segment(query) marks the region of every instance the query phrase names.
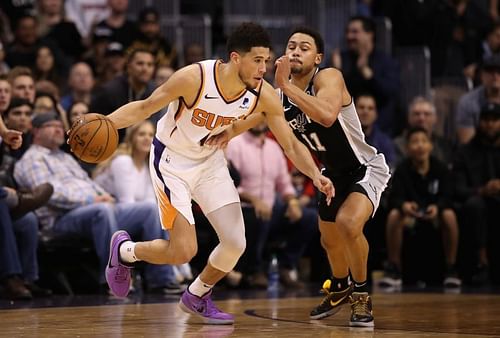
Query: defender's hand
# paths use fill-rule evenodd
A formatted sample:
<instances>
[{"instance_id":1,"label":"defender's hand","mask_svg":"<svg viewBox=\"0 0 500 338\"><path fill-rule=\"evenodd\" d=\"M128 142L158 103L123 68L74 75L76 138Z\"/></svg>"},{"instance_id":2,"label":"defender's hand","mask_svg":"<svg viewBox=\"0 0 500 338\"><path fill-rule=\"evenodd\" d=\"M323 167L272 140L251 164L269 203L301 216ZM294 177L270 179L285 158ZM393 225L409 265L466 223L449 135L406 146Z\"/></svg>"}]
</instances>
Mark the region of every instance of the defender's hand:
<instances>
[{"instance_id":1,"label":"defender's hand","mask_svg":"<svg viewBox=\"0 0 500 338\"><path fill-rule=\"evenodd\" d=\"M319 176L313 180L313 184L323 193L326 195L326 199L327 205L330 205L331 201L331 200L335 195L335 189L330 179L322 175Z\"/></svg>"},{"instance_id":2,"label":"defender's hand","mask_svg":"<svg viewBox=\"0 0 500 338\"><path fill-rule=\"evenodd\" d=\"M289 83L290 71L291 73L290 65L290 61L288 57L289 56L283 55L275 61L276 70L275 75L275 80L276 84L279 88L283 88L285 85Z\"/></svg>"},{"instance_id":3,"label":"defender's hand","mask_svg":"<svg viewBox=\"0 0 500 338\"><path fill-rule=\"evenodd\" d=\"M229 133L226 130L216 135L211 136L205 141L204 145L205 145L218 149L225 149L227 146L230 139Z\"/></svg>"}]
</instances>

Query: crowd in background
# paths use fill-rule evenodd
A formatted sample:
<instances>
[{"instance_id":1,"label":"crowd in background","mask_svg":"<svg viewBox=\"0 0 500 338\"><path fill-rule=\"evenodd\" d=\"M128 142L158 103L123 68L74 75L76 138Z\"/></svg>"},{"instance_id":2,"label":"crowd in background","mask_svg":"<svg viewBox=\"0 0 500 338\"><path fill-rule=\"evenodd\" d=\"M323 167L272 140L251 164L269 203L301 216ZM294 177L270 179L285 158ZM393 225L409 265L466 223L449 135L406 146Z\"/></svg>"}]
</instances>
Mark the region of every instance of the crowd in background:
<instances>
[{"instance_id":1,"label":"crowd in background","mask_svg":"<svg viewBox=\"0 0 500 338\"><path fill-rule=\"evenodd\" d=\"M447 287L459 287L462 280L477 285L500 282L499 253L493 242L499 234L500 198L500 30L497 1L438 0L432 1L380 1L358 0L358 15L350 18L345 29L345 43L324 55L324 64L341 70L353 98L367 141L384 154L394 174L377 216L365 228L371 247L370 269L385 269L379 285L393 287L412 280L432 281L434 276ZM50 295L50 282L39 282L38 247L42 238L58 236L56 242L72 238L86 238L97 257L95 282L102 292L107 292L103 276L111 233L124 228L140 241L169 236L161 229L148 169L148 152L162 110L145 122L120 131L121 144L114 157L96 167L73 157L65 141L66 133L77 118L89 112L108 114L127 102L145 98L182 66L176 56L175 44L160 34L161 14L153 7L145 7L134 17L127 16L128 0L37 0L20 2L7 0L0 4L0 113L7 127L23 133L23 147L13 150L3 141L0 145L0 274L2 296L15 300ZM264 125L258 126L231 142L226 153L232 176L239 189L246 226L247 250L238 265L227 277L229 287L267 288L266 264L274 253L280 264L280 283L289 288L302 288L306 282L330 275L320 247L317 218L316 194L311 183L288 163ZM432 97L422 93L408 102L402 102L400 92L402 81L413 81L402 74L396 57L376 47L375 16L386 16L392 21L394 46L427 45L431 52ZM182 292L192 275L189 266L143 266L144 291L167 294ZM199 208L195 205L200 252L191 265L204 265L214 239ZM185 51L185 65L202 60L205 54L201 46L191 45ZM437 269L416 267L426 257L438 263ZM272 59L265 79L273 83ZM445 128L443 121L452 119L452 128ZM311 267L321 261L317 272ZM275 49L272 58L281 53ZM87 4L84 10L76 5Z\"/></svg>"}]
</instances>

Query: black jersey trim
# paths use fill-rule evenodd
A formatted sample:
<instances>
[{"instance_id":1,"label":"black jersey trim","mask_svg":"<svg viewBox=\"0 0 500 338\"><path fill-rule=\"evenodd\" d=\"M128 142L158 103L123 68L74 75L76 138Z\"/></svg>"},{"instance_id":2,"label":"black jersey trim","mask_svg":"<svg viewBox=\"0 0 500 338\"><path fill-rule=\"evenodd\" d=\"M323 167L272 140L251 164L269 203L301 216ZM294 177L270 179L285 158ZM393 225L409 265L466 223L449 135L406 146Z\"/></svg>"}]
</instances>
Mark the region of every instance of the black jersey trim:
<instances>
[{"instance_id":1,"label":"black jersey trim","mask_svg":"<svg viewBox=\"0 0 500 338\"><path fill-rule=\"evenodd\" d=\"M204 68L201 63L197 63L200 69L201 75L201 84L199 88L195 99L192 105L188 106L184 99L183 100L187 108L190 109L198 104L201 98L204 88L205 85Z\"/></svg>"},{"instance_id":2,"label":"black jersey trim","mask_svg":"<svg viewBox=\"0 0 500 338\"><path fill-rule=\"evenodd\" d=\"M353 102L353 98L354 97L350 96L350 100L349 104L345 105L342 105L342 108L345 108L350 106Z\"/></svg>"}]
</instances>

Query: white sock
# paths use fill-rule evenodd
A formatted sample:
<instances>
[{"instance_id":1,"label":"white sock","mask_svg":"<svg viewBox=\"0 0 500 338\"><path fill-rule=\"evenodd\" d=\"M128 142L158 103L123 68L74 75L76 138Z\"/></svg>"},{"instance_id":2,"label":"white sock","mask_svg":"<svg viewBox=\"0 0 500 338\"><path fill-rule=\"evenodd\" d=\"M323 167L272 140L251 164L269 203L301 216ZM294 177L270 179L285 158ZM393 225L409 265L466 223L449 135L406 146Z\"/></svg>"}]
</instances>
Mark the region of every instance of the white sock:
<instances>
[{"instance_id":1,"label":"white sock","mask_svg":"<svg viewBox=\"0 0 500 338\"><path fill-rule=\"evenodd\" d=\"M199 297L201 297L210 291L211 289L214 285L209 285L200 280L199 276L189 285L188 289L190 293Z\"/></svg>"},{"instance_id":2,"label":"white sock","mask_svg":"<svg viewBox=\"0 0 500 338\"><path fill-rule=\"evenodd\" d=\"M131 241L124 241L120 246L120 257L124 263L131 263L135 262L139 260L135 255L135 249L136 243Z\"/></svg>"}]
</instances>

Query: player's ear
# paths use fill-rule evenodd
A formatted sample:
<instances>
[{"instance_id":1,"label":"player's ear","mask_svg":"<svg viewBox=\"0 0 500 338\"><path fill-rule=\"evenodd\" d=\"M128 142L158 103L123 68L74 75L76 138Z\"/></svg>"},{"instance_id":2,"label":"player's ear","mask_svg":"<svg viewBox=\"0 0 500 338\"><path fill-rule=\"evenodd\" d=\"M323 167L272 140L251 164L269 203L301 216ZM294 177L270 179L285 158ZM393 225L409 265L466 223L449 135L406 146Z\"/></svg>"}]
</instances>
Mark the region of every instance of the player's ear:
<instances>
[{"instance_id":1,"label":"player's ear","mask_svg":"<svg viewBox=\"0 0 500 338\"><path fill-rule=\"evenodd\" d=\"M323 54L322 53L318 53L315 58L315 65L317 65L317 66L321 64L323 56Z\"/></svg>"},{"instance_id":2,"label":"player's ear","mask_svg":"<svg viewBox=\"0 0 500 338\"><path fill-rule=\"evenodd\" d=\"M241 57L239 53L235 51L234 51L230 53L230 60L236 64L239 64Z\"/></svg>"}]
</instances>

